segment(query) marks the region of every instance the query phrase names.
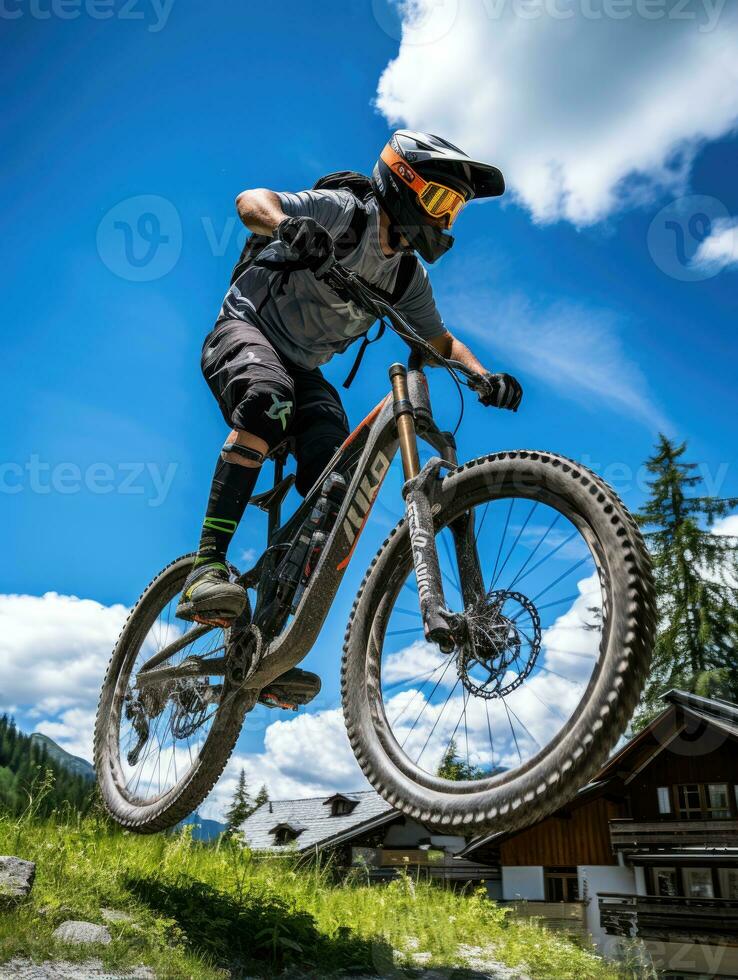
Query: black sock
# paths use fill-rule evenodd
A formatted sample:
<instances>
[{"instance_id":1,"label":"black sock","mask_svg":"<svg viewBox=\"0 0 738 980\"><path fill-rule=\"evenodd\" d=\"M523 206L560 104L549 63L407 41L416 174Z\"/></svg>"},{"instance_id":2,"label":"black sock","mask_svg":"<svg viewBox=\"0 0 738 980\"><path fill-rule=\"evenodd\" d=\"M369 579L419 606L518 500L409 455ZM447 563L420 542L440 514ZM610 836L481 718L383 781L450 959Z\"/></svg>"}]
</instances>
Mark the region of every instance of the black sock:
<instances>
[{"instance_id":1,"label":"black sock","mask_svg":"<svg viewBox=\"0 0 738 980\"><path fill-rule=\"evenodd\" d=\"M219 455L213 478L205 519L203 523L199 548L195 566L206 564L224 564L228 547L242 517L259 475L260 467L247 467L226 461Z\"/></svg>"}]
</instances>

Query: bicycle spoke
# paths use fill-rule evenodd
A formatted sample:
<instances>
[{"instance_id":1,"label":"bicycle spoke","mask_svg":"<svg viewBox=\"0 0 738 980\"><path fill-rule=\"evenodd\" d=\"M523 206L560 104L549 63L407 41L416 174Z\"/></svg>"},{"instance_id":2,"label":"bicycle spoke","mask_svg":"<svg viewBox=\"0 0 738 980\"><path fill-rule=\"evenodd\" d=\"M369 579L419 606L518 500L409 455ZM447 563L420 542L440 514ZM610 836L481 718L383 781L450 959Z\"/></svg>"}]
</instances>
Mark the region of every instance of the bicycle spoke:
<instances>
[{"instance_id":1,"label":"bicycle spoke","mask_svg":"<svg viewBox=\"0 0 738 980\"><path fill-rule=\"evenodd\" d=\"M445 534L441 534L440 536L446 555L449 565L453 571L455 580L454 585L459 595L462 596L462 589L458 573L457 562L452 561L449 543Z\"/></svg>"},{"instance_id":2,"label":"bicycle spoke","mask_svg":"<svg viewBox=\"0 0 738 980\"><path fill-rule=\"evenodd\" d=\"M496 574L498 565L508 528L510 519L515 501L515 498L511 498L509 507L506 518L502 536L500 542L492 574L491 583L496 580ZM490 584L489 592L492 588L492 584Z\"/></svg>"},{"instance_id":3,"label":"bicycle spoke","mask_svg":"<svg viewBox=\"0 0 738 980\"><path fill-rule=\"evenodd\" d=\"M443 707L436 720L426 741L420 754L416 760L415 759L417 765L420 761L421 756L422 757L444 711L457 687L461 679L457 679L445 702Z\"/></svg>"},{"instance_id":4,"label":"bicycle spoke","mask_svg":"<svg viewBox=\"0 0 738 980\"><path fill-rule=\"evenodd\" d=\"M413 724L410 730L407 734L405 740L401 743L401 747L403 747L409 736L415 728L426 707L430 704L433 696L440 685L449 667L453 661L449 659L441 676L432 690L429 698Z\"/></svg>"},{"instance_id":5,"label":"bicycle spoke","mask_svg":"<svg viewBox=\"0 0 738 980\"><path fill-rule=\"evenodd\" d=\"M545 541L549 534L553 529L561 518L560 514L556 513L551 523L537 544L521 567L513 580L508 587L507 591L511 591L519 580L522 573L528 565Z\"/></svg>"},{"instance_id":6,"label":"bicycle spoke","mask_svg":"<svg viewBox=\"0 0 738 980\"><path fill-rule=\"evenodd\" d=\"M518 755L521 764L522 766L522 756L512 722L510 715L510 710L505 699L503 699L503 705L507 714L507 716L514 742Z\"/></svg>"},{"instance_id":7,"label":"bicycle spoke","mask_svg":"<svg viewBox=\"0 0 738 980\"><path fill-rule=\"evenodd\" d=\"M494 586L501 576L505 568L527 525L538 505L536 501L530 510L513 543L500 569L491 585L491 589L494 589Z\"/></svg>"},{"instance_id":8,"label":"bicycle spoke","mask_svg":"<svg viewBox=\"0 0 738 980\"><path fill-rule=\"evenodd\" d=\"M162 681L163 689L151 682L140 691L135 684L138 669L162 651L172 648L167 662L169 666L178 666L190 657L196 657L203 661L206 669L209 660L221 659L227 648L221 629L203 631L199 624L188 624L183 631L172 616L177 599L171 599L152 622L148 633L140 643L138 655L129 675L130 718L121 712L118 744L126 793L138 803L159 798L184 776L184 767L189 771L196 765L203 739L218 709L218 698L211 695L214 689L223 689L217 683L220 676L203 674L195 678L183 678L174 682ZM148 729L143 740L133 722L141 711L148 720ZM138 757L134 765L128 765L127 757L135 746ZM151 708L159 696L166 699L159 707ZM207 692L213 706L205 710L207 703L203 698ZM195 719L193 728L188 723L188 713Z\"/></svg>"}]
</instances>

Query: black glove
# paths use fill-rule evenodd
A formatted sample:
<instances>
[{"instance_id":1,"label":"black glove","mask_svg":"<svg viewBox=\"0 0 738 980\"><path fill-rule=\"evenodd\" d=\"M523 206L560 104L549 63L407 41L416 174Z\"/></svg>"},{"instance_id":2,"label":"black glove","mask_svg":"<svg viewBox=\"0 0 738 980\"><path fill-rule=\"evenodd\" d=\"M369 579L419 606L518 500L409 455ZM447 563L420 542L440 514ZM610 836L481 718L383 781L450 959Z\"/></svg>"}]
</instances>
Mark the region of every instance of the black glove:
<instances>
[{"instance_id":1,"label":"black glove","mask_svg":"<svg viewBox=\"0 0 738 980\"><path fill-rule=\"evenodd\" d=\"M522 388L518 381L507 373L486 374L478 374L469 382L469 386L478 393L479 400L483 405L507 409L516 412L521 402L523 394Z\"/></svg>"},{"instance_id":2,"label":"black glove","mask_svg":"<svg viewBox=\"0 0 738 980\"><path fill-rule=\"evenodd\" d=\"M303 216L286 218L277 227L275 232L276 238L288 246L293 256L298 260L304 263L306 267L313 270L317 269L327 261L333 254L333 241L327 230L312 218Z\"/></svg>"}]
</instances>

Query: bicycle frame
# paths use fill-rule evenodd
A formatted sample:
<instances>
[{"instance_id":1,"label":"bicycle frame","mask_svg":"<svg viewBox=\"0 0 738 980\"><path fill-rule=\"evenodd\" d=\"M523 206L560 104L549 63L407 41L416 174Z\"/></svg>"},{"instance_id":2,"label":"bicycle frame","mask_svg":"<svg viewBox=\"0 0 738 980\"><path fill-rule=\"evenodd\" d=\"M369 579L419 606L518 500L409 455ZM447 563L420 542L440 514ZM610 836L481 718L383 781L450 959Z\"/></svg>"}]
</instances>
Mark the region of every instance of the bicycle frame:
<instances>
[{"instance_id":1,"label":"bicycle frame","mask_svg":"<svg viewBox=\"0 0 738 980\"><path fill-rule=\"evenodd\" d=\"M402 494L405 498L422 613L428 638L450 650L452 625L445 616L445 602L433 531L431 476L437 476L441 464L453 469L457 465L455 441L450 433L441 432L433 421L426 378L420 366L409 370L398 364L389 369L394 391L371 411L339 449L326 471L340 470L349 450L362 452L335 523L291 623L265 647L254 671L244 680L247 688L261 688L304 659L317 639L386 474L399 448L402 454L406 481ZM461 520L451 528L467 593L477 595L481 577L471 520ZM303 521L321 480L275 537L291 530ZM419 472L416 435L431 445L439 454Z\"/></svg>"},{"instance_id":2,"label":"bicycle frame","mask_svg":"<svg viewBox=\"0 0 738 980\"><path fill-rule=\"evenodd\" d=\"M281 495L268 507L270 534L268 547L254 567L238 577L242 585L260 588L264 563L271 550L291 540L306 519L326 475L334 470L348 474L357 455L358 459L334 525L290 623L270 638L268 621L259 623L260 606L257 602L253 622L268 635L257 658L253 658L240 686L245 690L261 689L304 659L316 642L384 479L399 448L402 456L405 481L403 492L426 637L448 653L454 647L453 618L447 610L433 531L434 490L442 467L455 468L457 463L454 435L439 430L433 418L427 381L421 366L411 354L409 372L400 363L390 367L392 390L366 417L346 439L297 510L278 528ZM227 656L215 672L212 661L199 663L197 657L176 667L161 666L198 632L206 633L211 627L203 626L174 641L144 664L138 675L139 683L158 683L176 677L227 673ZM467 603L485 592L477 553L472 515L464 515L451 525L464 599ZM419 469L417 437L428 443L439 454ZM274 488L281 481L281 460L276 456ZM246 623L243 637L253 639L253 627Z\"/></svg>"}]
</instances>

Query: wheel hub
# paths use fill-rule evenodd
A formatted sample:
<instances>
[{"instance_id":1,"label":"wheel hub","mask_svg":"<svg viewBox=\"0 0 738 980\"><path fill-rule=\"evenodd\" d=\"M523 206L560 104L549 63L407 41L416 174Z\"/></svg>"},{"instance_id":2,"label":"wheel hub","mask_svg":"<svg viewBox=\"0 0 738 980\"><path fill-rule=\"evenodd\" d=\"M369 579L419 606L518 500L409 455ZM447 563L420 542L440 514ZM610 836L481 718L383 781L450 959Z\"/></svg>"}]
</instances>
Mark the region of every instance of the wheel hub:
<instances>
[{"instance_id":1,"label":"wheel hub","mask_svg":"<svg viewBox=\"0 0 738 980\"><path fill-rule=\"evenodd\" d=\"M532 601L518 592L494 591L485 595L466 612L466 639L460 649L458 663L459 676L466 690L475 696L490 699L504 697L522 684L533 668L540 652L541 632L539 615Z\"/></svg>"}]
</instances>

